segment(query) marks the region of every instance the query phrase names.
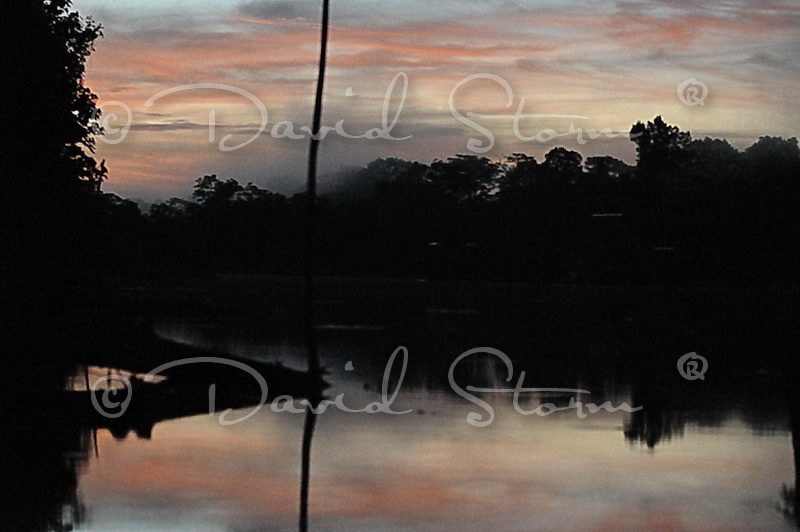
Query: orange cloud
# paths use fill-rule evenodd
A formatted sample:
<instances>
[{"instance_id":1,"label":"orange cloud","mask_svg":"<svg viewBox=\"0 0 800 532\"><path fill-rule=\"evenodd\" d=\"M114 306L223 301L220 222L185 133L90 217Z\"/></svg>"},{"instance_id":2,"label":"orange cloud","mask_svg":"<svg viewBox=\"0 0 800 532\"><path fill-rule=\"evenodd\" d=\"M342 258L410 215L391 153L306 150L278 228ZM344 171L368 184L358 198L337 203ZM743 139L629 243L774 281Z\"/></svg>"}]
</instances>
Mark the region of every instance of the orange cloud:
<instances>
[{"instance_id":1,"label":"orange cloud","mask_svg":"<svg viewBox=\"0 0 800 532\"><path fill-rule=\"evenodd\" d=\"M786 135L788 125L780 121L772 128L754 115L777 117L797 108L791 89L800 76L790 67L755 72L737 62L769 51L774 65L791 64L785 57L799 28L797 9L786 3L763 1L713 10L710 6L669 2L605 8L596 14L571 3L544 9L483 9L479 18L451 10L448 21L405 18L373 24L363 12L351 18L338 14L331 29L326 120L379 118L385 85L398 70L408 73L411 86L401 125L410 132L451 131L461 128L448 111L447 98L454 85L469 75L488 71L506 78L514 89L516 101L524 95L531 110L602 117L607 123L599 127L629 127L633 122L660 114L686 116L688 128L710 130L737 110L750 112L735 133ZM228 14L214 25L185 25L174 30L146 29L133 33L107 33L90 60L88 84L104 100L123 100L133 109L135 124L158 126L182 121L203 124L212 108L224 124L251 128L258 124L257 113L239 96L218 91L191 91L159 100L152 109L144 109L143 102L160 90L187 83L214 82L238 86L256 95L269 109L270 126L279 120L307 121L314 89L319 34L316 20L259 18L253 12ZM258 165L256 156L237 152L248 164L220 158L203 139L202 130L145 131L139 126L135 145L99 146L99 157L106 157L111 171L110 188L115 181L129 187L160 179L190 183L202 168L219 171L217 164L231 164L236 168ZM710 104L688 116L675 95L675 86L688 77L704 78L711 88ZM305 144L277 147L267 139L259 143L264 161L278 152L285 169L301 168ZM464 150L463 138L454 135L422 141L415 149L437 145L437 157ZM341 117L332 114L355 104L341 96L347 86L365 94L355 112ZM493 91L466 102L477 111L503 105ZM160 143L173 145L175 153L145 167L142 162L129 160L163 153ZM516 145L510 136L504 145L515 151L535 150L543 146ZM375 144L360 143L360 154L375 150L373 158L384 155ZM410 143L392 148L405 157ZM256 169L242 179L253 179Z\"/></svg>"}]
</instances>

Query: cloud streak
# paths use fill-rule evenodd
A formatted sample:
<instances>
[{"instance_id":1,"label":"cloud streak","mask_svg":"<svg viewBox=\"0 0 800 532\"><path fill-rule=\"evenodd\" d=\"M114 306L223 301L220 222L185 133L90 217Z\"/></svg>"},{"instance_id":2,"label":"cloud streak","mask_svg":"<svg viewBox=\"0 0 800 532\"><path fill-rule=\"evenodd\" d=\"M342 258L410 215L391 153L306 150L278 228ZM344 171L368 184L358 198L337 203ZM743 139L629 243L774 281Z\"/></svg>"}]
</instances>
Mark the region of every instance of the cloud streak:
<instances>
[{"instance_id":1,"label":"cloud streak","mask_svg":"<svg viewBox=\"0 0 800 532\"><path fill-rule=\"evenodd\" d=\"M411 86L399 126L414 137L408 142L395 144L330 142L332 149L323 149L323 166L351 159L356 165L385 154L425 160L465 151L463 139L472 134L450 115L447 103L450 90L465 76L486 72L501 76L513 86L516 101L523 97L530 112L590 115L598 127L622 128L658 114L692 132L721 131L734 138L753 139L761 134L789 135L786 114L800 115L793 88L800 80L800 69L795 58L800 50L800 6L777 0L647 0L642 2L510 1L455 2L342 0L333 7L329 59L331 67L324 120L329 125L343 118L356 131L377 126L386 86L396 72L407 72ZM132 191L140 180L144 191L161 174L169 192L184 196L202 168L228 174L217 165L225 164L269 188L271 179L302 175L305 144L298 141L278 147L269 139L252 144L252 152L222 159L202 139L210 110L214 109L222 127L250 128L258 123L256 114L237 95L188 93L160 101L154 109L143 109L143 102L158 91L185 83L213 82L234 85L255 94L269 109L270 126L281 119L303 124L310 119L318 47L317 4L291 1L241 2L222 0L191 12L168 0L137 11L125 0L109 3L98 0L77 0L79 11L112 21L89 64L88 84L103 100L123 100L134 110L136 146L100 145L100 157L107 157L112 176L106 187L113 190L117 183ZM711 90L707 107L688 109L677 100L674 87L690 76L706 82ZM141 178L128 158L161 151L158 143L171 142L191 164L177 156L164 159L159 169L149 168ZM498 149L536 153L554 147L515 143L505 124L498 133ZM468 102L478 111L503 105L493 87ZM612 145L583 146L585 154L601 148L632 161L633 148L626 140ZM359 94L356 99L344 96L347 87ZM333 144L351 155L333 154Z\"/></svg>"}]
</instances>

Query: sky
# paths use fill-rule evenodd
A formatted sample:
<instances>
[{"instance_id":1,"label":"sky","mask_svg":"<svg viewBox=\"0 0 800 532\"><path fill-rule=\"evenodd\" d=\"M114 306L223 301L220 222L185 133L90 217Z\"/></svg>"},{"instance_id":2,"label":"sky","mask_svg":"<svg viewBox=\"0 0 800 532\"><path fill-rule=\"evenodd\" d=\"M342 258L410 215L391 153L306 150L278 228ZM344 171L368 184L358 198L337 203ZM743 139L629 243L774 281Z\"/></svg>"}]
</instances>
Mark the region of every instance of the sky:
<instances>
[{"instance_id":1,"label":"sky","mask_svg":"<svg viewBox=\"0 0 800 532\"><path fill-rule=\"evenodd\" d=\"M320 164L322 178L343 168L360 167L379 157L398 157L426 162L466 153L499 160L513 153L526 153L541 160L552 147L564 146L588 156L608 154L635 163L635 145L623 135L634 123L660 116L697 138L724 138L742 150L764 135L797 137L800 108L795 92L800 83L800 4L795 0L644 0L640 1L510 0L331 0L331 21L323 125L336 126L351 138L332 130L321 143ZM105 33L87 62L86 84L97 94L107 133L98 138L96 158L105 159L110 173L103 190L146 201L189 196L195 179L211 173L286 194L303 188L309 139L301 128L311 123L319 46L320 1L304 0L239 1L235 0L74 0L73 8L103 25ZM362 138L369 132L384 138Z\"/></svg>"}]
</instances>

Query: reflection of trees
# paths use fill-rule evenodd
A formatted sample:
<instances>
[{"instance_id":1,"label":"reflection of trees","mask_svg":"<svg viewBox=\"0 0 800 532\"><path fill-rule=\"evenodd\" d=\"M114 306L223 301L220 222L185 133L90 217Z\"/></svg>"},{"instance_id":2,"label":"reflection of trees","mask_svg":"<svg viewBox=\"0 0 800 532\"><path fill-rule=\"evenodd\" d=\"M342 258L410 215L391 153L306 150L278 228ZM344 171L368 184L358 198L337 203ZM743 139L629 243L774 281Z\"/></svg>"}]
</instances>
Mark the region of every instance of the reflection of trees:
<instances>
[{"instance_id":1,"label":"reflection of trees","mask_svg":"<svg viewBox=\"0 0 800 532\"><path fill-rule=\"evenodd\" d=\"M800 510L800 492L797 491L800 486L800 399L795 392L790 398L791 405L790 420L790 427L792 436L792 440L794 467L794 486L789 486L785 484L782 487L781 496L783 504L783 510L788 519L793 521L796 526L800 529L800 515L797 514Z\"/></svg>"},{"instance_id":2,"label":"reflection of trees","mask_svg":"<svg viewBox=\"0 0 800 532\"><path fill-rule=\"evenodd\" d=\"M641 410L631 413L625 425L624 434L627 441L631 443L644 443L651 449L660 443L669 441L673 438L683 436L687 420L687 413L670 407L667 399L660 392L645 388L633 394L632 406L644 406Z\"/></svg>"},{"instance_id":3,"label":"reflection of trees","mask_svg":"<svg viewBox=\"0 0 800 532\"><path fill-rule=\"evenodd\" d=\"M5 479L7 496L3 503L7 518L3 520L9 530L48 531L71 530L73 526L84 522L85 509L78 494L78 478L82 468L87 464L90 445L90 431L74 429L69 431L19 431L13 436L16 440L12 445L11 459L7 458L10 471Z\"/></svg>"},{"instance_id":4,"label":"reflection of trees","mask_svg":"<svg viewBox=\"0 0 800 532\"><path fill-rule=\"evenodd\" d=\"M798 520L798 512L800 509L800 480L800 405L795 404L792 413L791 422L794 465L795 480L793 506L795 520L800 526L800 520Z\"/></svg>"},{"instance_id":5,"label":"reflection of trees","mask_svg":"<svg viewBox=\"0 0 800 532\"><path fill-rule=\"evenodd\" d=\"M85 511L77 490L79 474L88 461L88 457L91 446L91 431L77 426L63 426L54 422L58 406L56 402L46 400L36 385L29 387L25 402L4 411L5 426L3 430L6 443L3 463L4 474L3 527L8 530L45 531L69 530L84 520ZM36 374L43 383L63 382L65 375L46 368L39 368ZM6 371L3 378L6 385L25 376L15 373L11 374ZM20 389L15 387L16 393L22 393Z\"/></svg>"},{"instance_id":6,"label":"reflection of trees","mask_svg":"<svg viewBox=\"0 0 800 532\"><path fill-rule=\"evenodd\" d=\"M122 440L132 431L140 438L149 438L154 424L163 420L208 413L209 401L208 396L209 382L215 382L215 411L254 407L259 401L259 394L248 381L253 377L243 372L244 377L209 365L204 369L202 363L199 370L180 375L175 373L160 384L134 384L134 395L124 414L115 420L102 417L92 407L86 392L68 392L40 386L15 387L16 394L26 397L5 412L9 414L6 432L10 447L6 452L4 479L9 483L4 502L5 524L12 524L10 530L67 530L83 521L85 511L77 490L80 471L88 462L88 454L92 447L92 432L99 427L107 428L115 438ZM314 420L313 414L307 421L303 442L304 460L308 460ZM307 391L283 389L296 398L311 396L314 405L318 401L319 389L312 393ZM54 378L41 369L42 383L64 382L66 373ZM4 379L23 381L24 376L4 374ZM279 372L265 377L282 380ZM126 392L122 392L112 399L119 402ZM270 401L275 396L271 389Z\"/></svg>"},{"instance_id":7,"label":"reflection of trees","mask_svg":"<svg viewBox=\"0 0 800 532\"><path fill-rule=\"evenodd\" d=\"M10 530L65 530L83 520L84 510L77 491L80 469L87 464L93 429L107 428L116 439L125 439L131 431L141 438L149 438L154 424L163 420L209 413L209 385L215 384L215 411L253 407L261 400L261 388L251 374L233 366L207 363L176 366L159 373L167 378L159 383L146 383L131 377L133 395L126 411L121 417L113 419L101 416L94 408L87 392L64 390L75 365L59 361L79 354L103 366L102 359L129 360L135 371L148 372L162 363L215 354L199 349L162 340L144 328L106 338L100 334L84 336L71 329L78 337L66 346L58 328L52 328L40 343L36 343L23 332L2 338L5 353L12 353L3 369L0 389L4 396L5 441L4 479L7 483L6 498L3 502L5 521ZM246 364L269 381L269 401L282 392L300 398L319 392L321 380L313 379L317 384L303 385L306 374L276 365L247 361L223 354L227 360ZM111 400L120 401L130 392L120 391ZM50 355L49 360L40 362L41 350Z\"/></svg>"}]
</instances>

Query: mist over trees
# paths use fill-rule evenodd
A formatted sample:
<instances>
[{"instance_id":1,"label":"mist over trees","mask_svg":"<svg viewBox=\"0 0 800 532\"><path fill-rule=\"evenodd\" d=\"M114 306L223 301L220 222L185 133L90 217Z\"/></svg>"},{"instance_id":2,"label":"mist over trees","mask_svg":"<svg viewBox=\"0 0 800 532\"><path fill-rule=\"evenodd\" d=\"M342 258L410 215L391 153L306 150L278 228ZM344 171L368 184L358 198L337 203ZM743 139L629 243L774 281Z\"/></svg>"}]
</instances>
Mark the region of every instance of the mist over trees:
<instances>
[{"instance_id":1,"label":"mist over trees","mask_svg":"<svg viewBox=\"0 0 800 532\"><path fill-rule=\"evenodd\" d=\"M393 158L379 159L339 177L339 185L319 200L319 271L323 274L514 280L626 283L693 283L790 281L794 277L800 255L800 219L796 210L800 181L800 152L797 140L763 137L742 153L722 139L697 139L657 117L651 122L634 124L630 133L639 153L636 167L609 156L584 158L578 153L559 146L550 150L542 161L518 152L499 162L472 155L459 155L427 164ZM173 199L154 206L140 222L147 248L139 254L151 258L145 263L128 262L152 273L300 273L303 194L288 197L212 175L197 179L192 201Z\"/></svg>"},{"instance_id":2,"label":"mist over trees","mask_svg":"<svg viewBox=\"0 0 800 532\"><path fill-rule=\"evenodd\" d=\"M648 409L632 417L624 437L652 446L682 431L687 419L670 414L676 408L664 397L684 395L649 383L661 377L661 353L674 375L674 355L687 338L713 338L716 353L724 353L730 370L714 362L716 375L737 375L737 379L712 379L723 386L736 384L734 398L747 395L751 383L770 384L769 397L782 401L783 377L760 380L761 358L750 354L759 349L787 369L785 383L797 381L789 359L795 352L796 322L785 301L796 291L800 252L800 151L797 140L765 136L741 152L722 139L696 139L659 117L631 128L638 155L635 167L608 155L584 158L578 152L555 146L540 160L520 152L498 161L463 153L429 163L382 157L342 175L327 194L316 198L316 275L603 284L793 284L778 298L768 289L755 301L747 294L745 311L719 317L723 304L705 302L694 310L681 289L632 308L661 307L608 342L597 333L619 325L630 310L621 308L641 291L623 290L596 303L575 306L565 295L576 290L557 288L559 304L541 306L531 297L541 286L498 288L490 313L464 316L463 328L449 330L438 317L425 314L422 338L436 346L478 324L501 340L535 344L544 356L531 362L547 378L574 374L564 369L588 361L588 370L626 366L645 384L632 392ZM109 170L93 156L100 115L93 92L84 84L85 63L102 31L101 25L72 11L70 0L17 0L7 3L2 21L3 73L0 210L2 302L3 397L8 426L13 432L10 519L12 529L60 529L66 509L78 523L84 511L78 497L78 465L88 449L69 416L54 415L53 404L73 408L61 392L78 364L145 363L164 346L151 327L134 323L179 309L214 325L228 307L206 298L206 276L220 273L294 275L304 273L307 199L303 193L287 196L214 174L197 177L191 198L171 198L142 213L134 202L100 190ZM393 284L404 299L413 283L345 283L349 296L327 312L349 312L358 307L351 317L384 313L399 300L396 294L375 306L385 295L379 287ZM289 330L296 315L277 296L268 314L281 319L258 321ZM191 278L191 292L184 300L181 283L168 290L173 278ZM413 318L400 330L411 331L421 322ZM673 326L668 322L678 314L687 322ZM784 499L796 498L798 492L785 489Z\"/></svg>"},{"instance_id":3,"label":"mist over trees","mask_svg":"<svg viewBox=\"0 0 800 532\"><path fill-rule=\"evenodd\" d=\"M385 157L339 176L337 184L318 200L318 270L319 274L618 283L794 282L800 254L800 152L797 140L764 136L742 153L722 139L697 139L658 117L630 128L637 151L636 167L609 156L584 157L574 151L554 146L541 161L519 152L498 161L461 153L429 164ZM198 178L191 199L170 199L141 214L133 202L100 191L108 169L92 155L100 118L95 96L84 83L85 63L102 31L99 24L72 11L70 0L12 2L3 21L3 85L10 96L2 101L4 127L0 144L3 165L2 228L4 286L17 285L24 295L26 277L52 282L109 275L197 275L217 273L293 274L302 272L302 241L306 212L302 193L289 197L214 174Z\"/></svg>"}]
</instances>

